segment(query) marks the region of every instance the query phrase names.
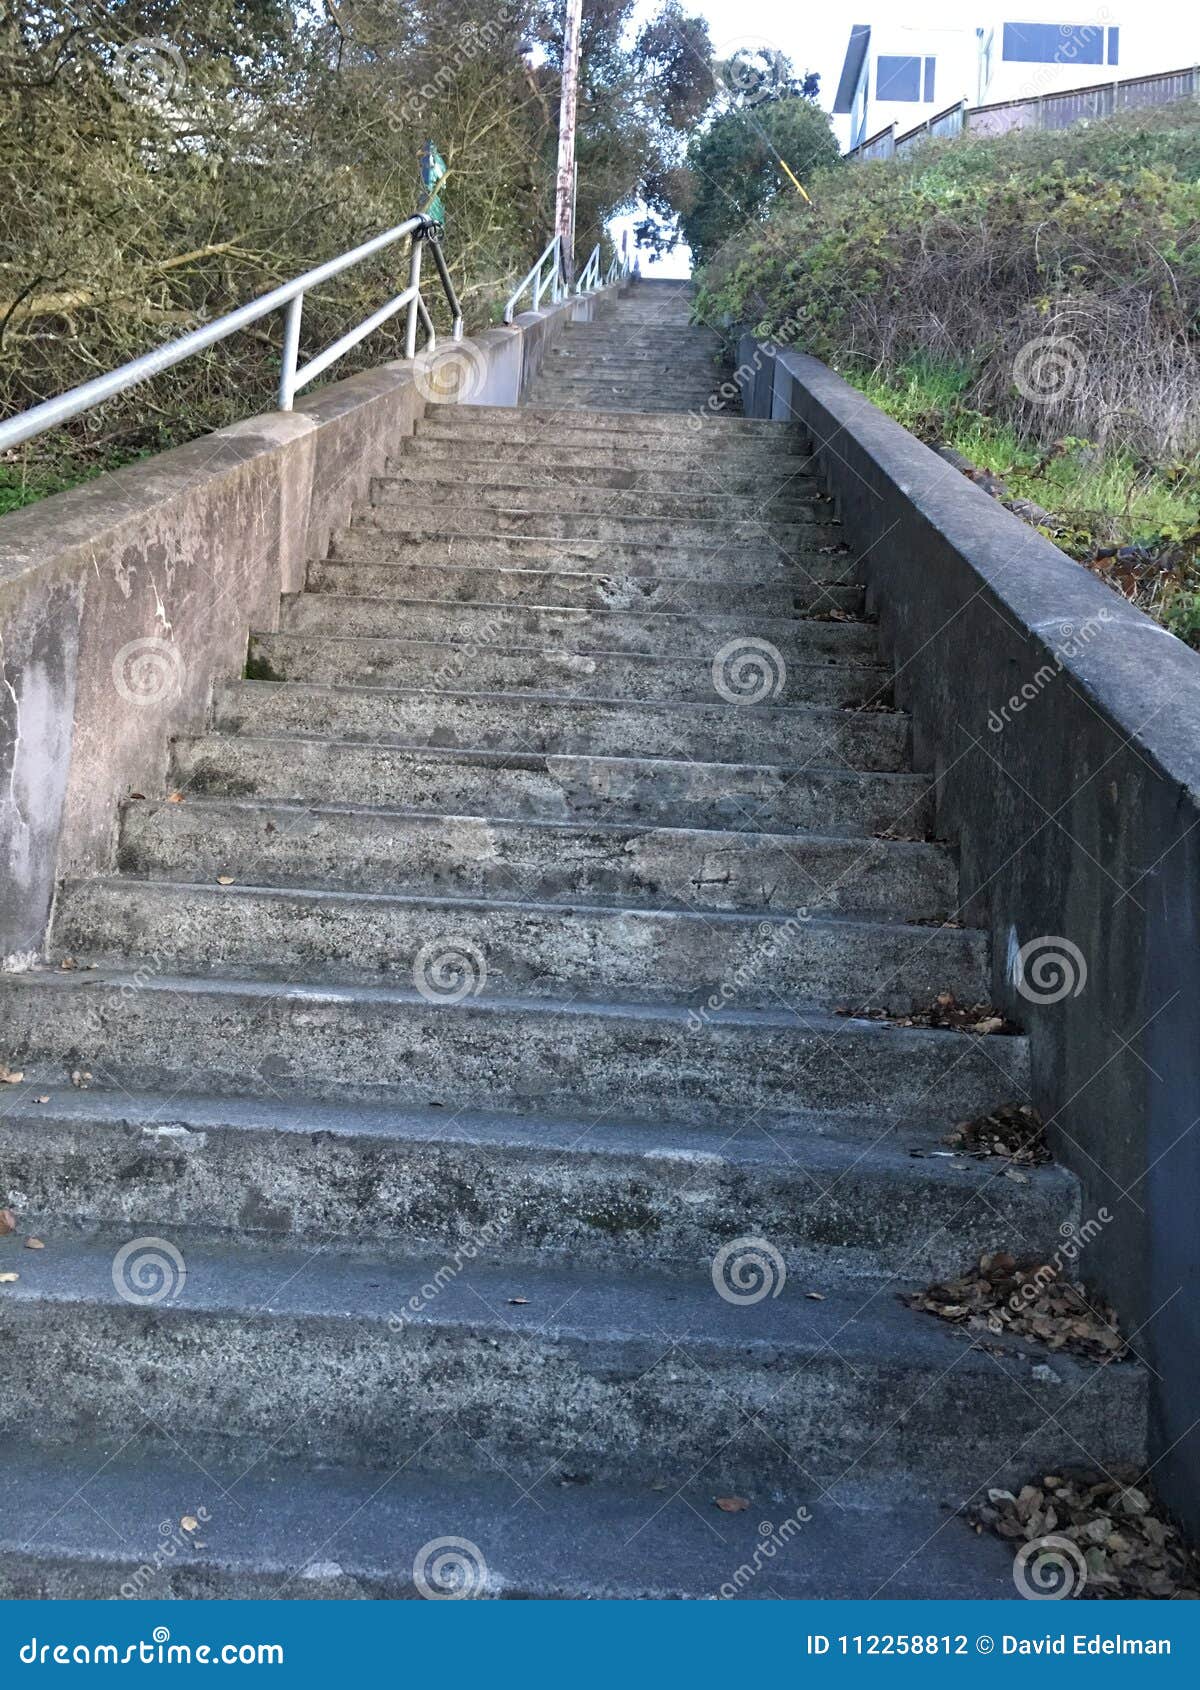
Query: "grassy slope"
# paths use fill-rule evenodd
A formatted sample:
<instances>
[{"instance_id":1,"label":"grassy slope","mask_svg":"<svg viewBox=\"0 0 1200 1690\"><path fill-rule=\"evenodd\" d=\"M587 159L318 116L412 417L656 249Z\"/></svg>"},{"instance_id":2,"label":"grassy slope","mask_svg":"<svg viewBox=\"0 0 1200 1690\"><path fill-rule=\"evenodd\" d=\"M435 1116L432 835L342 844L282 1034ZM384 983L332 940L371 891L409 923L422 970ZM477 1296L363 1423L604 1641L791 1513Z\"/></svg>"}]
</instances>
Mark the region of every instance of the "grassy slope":
<instances>
[{"instance_id":1,"label":"grassy slope","mask_svg":"<svg viewBox=\"0 0 1200 1690\"><path fill-rule=\"evenodd\" d=\"M815 210L787 203L737 259L714 262L702 278L701 308L815 351L922 439L951 447L1051 514L1046 533L1185 638L1200 646L1200 409L1196 408L1200 269L1200 106L1190 103L1057 133L935 144L894 163L840 166L814 182ZM1048 331L1080 348L1076 381L1060 405L1029 404L1012 378L1021 346Z\"/></svg>"}]
</instances>

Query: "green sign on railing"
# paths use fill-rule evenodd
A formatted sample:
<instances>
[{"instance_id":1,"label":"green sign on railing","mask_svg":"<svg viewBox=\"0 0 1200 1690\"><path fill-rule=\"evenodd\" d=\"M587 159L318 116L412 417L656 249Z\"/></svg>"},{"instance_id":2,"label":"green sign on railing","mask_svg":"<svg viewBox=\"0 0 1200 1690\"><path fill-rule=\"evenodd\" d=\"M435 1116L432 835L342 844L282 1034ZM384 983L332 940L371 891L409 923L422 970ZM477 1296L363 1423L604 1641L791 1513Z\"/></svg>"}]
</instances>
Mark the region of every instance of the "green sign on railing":
<instances>
[{"instance_id":1,"label":"green sign on railing","mask_svg":"<svg viewBox=\"0 0 1200 1690\"><path fill-rule=\"evenodd\" d=\"M424 211L438 223L444 226L445 218L444 204L440 191L440 185L448 173L448 167L434 143L429 141L423 151L421 159L422 179L425 196Z\"/></svg>"}]
</instances>

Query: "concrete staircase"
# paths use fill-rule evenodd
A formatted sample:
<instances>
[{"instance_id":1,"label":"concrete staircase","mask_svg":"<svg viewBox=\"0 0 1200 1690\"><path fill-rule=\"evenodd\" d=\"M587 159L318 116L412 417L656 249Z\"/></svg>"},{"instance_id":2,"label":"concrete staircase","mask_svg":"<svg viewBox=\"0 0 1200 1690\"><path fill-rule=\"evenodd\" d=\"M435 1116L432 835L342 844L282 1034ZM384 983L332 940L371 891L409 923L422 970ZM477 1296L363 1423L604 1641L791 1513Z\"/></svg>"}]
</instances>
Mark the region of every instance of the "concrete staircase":
<instances>
[{"instance_id":1,"label":"concrete staircase","mask_svg":"<svg viewBox=\"0 0 1200 1690\"><path fill-rule=\"evenodd\" d=\"M907 1011L946 989L970 1003L988 995L988 935L938 923L958 905L953 853L930 838L932 811L838 528L796 435L780 424L683 416L711 391L710 336L690 328L678 289L640 284L602 324L573 328L523 410L433 409L271 631L253 635L247 679L219 688L207 727L176 745L164 790L125 805L113 874L62 888L48 966L0 981L9 1067L25 1072L0 1121L0 1199L21 1211L21 1232L0 1242L0 1333L5 1361L0 1589L4 1595L185 1595L413 1595L435 1541L466 1539L464 1580L483 1595L1011 1596L1008 1550L972 1535L953 1511L975 1491L1064 1465L1138 1458L1145 1434L1142 1374L1039 1355L1005 1337L980 1349L897 1298L988 1248L1049 1252L1079 1212L1074 1180L1052 1166L1011 1182L994 1165L929 1156L951 1123L1027 1095L1026 1041L901 1027L837 1009ZM164 1567L161 1525L202 1517Z\"/></svg>"}]
</instances>

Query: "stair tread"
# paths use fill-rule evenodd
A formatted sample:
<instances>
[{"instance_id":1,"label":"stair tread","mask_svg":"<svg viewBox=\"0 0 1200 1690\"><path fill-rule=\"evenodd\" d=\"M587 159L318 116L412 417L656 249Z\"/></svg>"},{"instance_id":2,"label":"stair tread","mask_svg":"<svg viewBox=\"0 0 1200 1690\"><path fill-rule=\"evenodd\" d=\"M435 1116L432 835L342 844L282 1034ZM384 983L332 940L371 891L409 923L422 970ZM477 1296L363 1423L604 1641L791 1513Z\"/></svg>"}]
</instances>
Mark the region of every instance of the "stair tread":
<instances>
[{"instance_id":1,"label":"stair tread","mask_svg":"<svg viewBox=\"0 0 1200 1690\"><path fill-rule=\"evenodd\" d=\"M415 745L374 740L345 740L333 734L294 734L182 735L181 743L220 746L251 742L265 745L316 744L335 749L351 745L357 751L375 751L418 760L446 760L502 768L524 768L541 772L558 765L594 764L618 767L636 765L658 770L677 766L691 770L753 772L778 777L785 785L791 776L822 776L851 782L886 782L924 792L929 784L928 777L905 770L859 770L813 763L805 765L686 760L667 757L598 755L590 753L547 753L508 749Z\"/></svg>"},{"instance_id":2,"label":"stair tread","mask_svg":"<svg viewBox=\"0 0 1200 1690\"><path fill-rule=\"evenodd\" d=\"M764 927L785 927L796 919L795 911L764 909L737 911L677 907L650 901L613 906L575 897L566 903L513 895L455 895L423 890L383 891L329 887L318 884L286 887L235 878L228 886L205 881L155 880L124 874L108 874L64 882L63 899L98 888L110 896L131 900L149 894L170 900L191 897L217 900L250 896L283 906L310 904L314 906L485 913L500 912L538 916L554 922L587 917L606 924L657 920L665 925L761 932ZM889 921L849 910L818 910L803 917L807 929L842 931L848 937L886 932L889 937L908 938L927 946L939 941L972 950L977 948L983 929L969 926L940 927L906 922L901 916ZM87 955L80 948L72 947L73 956Z\"/></svg>"},{"instance_id":3,"label":"stair tread","mask_svg":"<svg viewBox=\"0 0 1200 1690\"><path fill-rule=\"evenodd\" d=\"M608 1263L601 1268L552 1260L514 1262L478 1253L452 1275L435 1278L446 1263L444 1250L379 1260L322 1250L249 1246L243 1242L189 1237L175 1229L186 1266L186 1281L154 1318L169 1319L200 1313L274 1319L298 1316L338 1323L385 1323L415 1297L410 1324L494 1334L510 1344L537 1335L598 1345L640 1341L663 1347L682 1343L701 1357L729 1350L790 1358L791 1366L832 1351L849 1366L871 1371L890 1366L935 1375L952 1366L960 1379L994 1380L998 1370L1025 1379L1040 1361L1050 1361L1067 1391L1084 1387L1096 1375L1095 1365L1002 1333L985 1350L936 1317L917 1315L900 1300L902 1292L919 1287L896 1277L841 1279L833 1272L822 1280L820 1301L804 1295L808 1286L785 1279L778 1296L732 1301L717 1294L711 1272ZM126 1242L124 1230L80 1236L64 1234L23 1262L19 1283L6 1288L6 1306L23 1311L45 1304L128 1305L112 1273L113 1254ZM431 1283L439 1284L438 1296L422 1300L420 1291Z\"/></svg>"},{"instance_id":4,"label":"stair tread","mask_svg":"<svg viewBox=\"0 0 1200 1690\"><path fill-rule=\"evenodd\" d=\"M977 1539L947 1504L899 1497L894 1486L868 1485L825 1506L816 1486L756 1493L743 1514L722 1514L712 1501L725 1490L718 1455L703 1473L650 1474L640 1487L563 1482L555 1465L535 1487L497 1473L456 1478L405 1469L382 1480L378 1470L266 1458L246 1472L244 1463L213 1461L202 1474L185 1452L166 1452L125 1436L47 1456L30 1450L5 1461L5 1517L0 1529L0 1595L110 1598L124 1574L163 1564L161 1521L206 1513L202 1531L147 1584L131 1580L128 1589L140 1597L399 1597L417 1595L413 1564L448 1533L467 1540L482 1568L477 1593L483 1596L654 1599L740 1593L750 1599L860 1597L1012 1598L1011 1551L997 1540ZM791 1521L771 1559L756 1558L765 1521ZM763 1572L732 1585L743 1563ZM812 1516L796 1529L796 1510L803 1505Z\"/></svg>"},{"instance_id":5,"label":"stair tread","mask_svg":"<svg viewBox=\"0 0 1200 1690\"><path fill-rule=\"evenodd\" d=\"M632 1153L646 1157L695 1158L751 1169L818 1173L831 1181L867 1162L906 1182L943 1185L967 1192L973 1183L990 1184L998 1171L984 1162L972 1162L963 1170L951 1154L913 1157L912 1150L943 1151L941 1124L918 1117L896 1118L883 1110L872 1116L845 1116L823 1111L801 1111L784 1127L764 1129L751 1122L736 1128L682 1118L651 1122L616 1116L564 1116L469 1109L297 1100L146 1091L135 1094L106 1088L46 1085L35 1093L27 1087L5 1105L3 1128L44 1132L51 1123L82 1127L92 1123L125 1126L163 1144L193 1135L202 1147L205 1133L264 1133L306 1138L316 1134L367 1145L391 1141L549 1151L598 1157ZM1072 1177L1054 1164L1028 1170L1031 1186L1073 1189Z\"/></svg>"},{"instance_id":6,"label":"stair tread","mask_svg":"<svg viewBox=\"0 0 1200 1690\"><path fill-rule=\"evenodd\" d=\"M567 711L616 710L627 712L643 709L652 714L697 715L702 712L737 712L741 706L714 697L712 701L681 699L649 700L616 698L599 695L585 697L557 692L485 690L456 687L431 689L447 704L459 698L508 705L542 702ZM427 699L431 688L368 686L347 682L324 682L301 679L268 680L242 679L220 683L220 694L237 693L252 698L271 694L302 696L307 694L335 698L343 695ZM855 709L817 703L783 703L752 706L755 720L776 715L785 720L815 718L825 721L843 721L849 716L908 721L906 712L890 708ZM605 653L653 662L665 661L650 653ZM364 636L370 643L389 640L389 636ZM393 643L421 645L431 642L397 640ZM274 638L265 632L252 635L257 639ZM356 636L328 636L354 641Z\"/></svg>"},{"instance_id":7,"label":"stair tread","mask_svg":"<svg viewBox=\"0 0 1200 1690\"><path fill-rule=\"evenodd\" d=\"M646 621L652 630L660 627L667 640L680 623L718 623L722 630L750 636L759 628L775 629L781 637L814 627L844 629L860 637L868 630L878 638L877 624L865 616L830 619L819 614L796 613L792 616L760 615L751 610L739 615L730 612L565 605L552 602L526 602L414 598L372 597L364 594L324 592L300 592L281 595L281 603L286 609L305 601L319 601L321 609L367 604L414 609L445 610L449 608L461 612L500 612L515 618L530 616L559 616L573 626L584 626L594 620L599 627L618 619Z\"/></svg>"}]
</instances>

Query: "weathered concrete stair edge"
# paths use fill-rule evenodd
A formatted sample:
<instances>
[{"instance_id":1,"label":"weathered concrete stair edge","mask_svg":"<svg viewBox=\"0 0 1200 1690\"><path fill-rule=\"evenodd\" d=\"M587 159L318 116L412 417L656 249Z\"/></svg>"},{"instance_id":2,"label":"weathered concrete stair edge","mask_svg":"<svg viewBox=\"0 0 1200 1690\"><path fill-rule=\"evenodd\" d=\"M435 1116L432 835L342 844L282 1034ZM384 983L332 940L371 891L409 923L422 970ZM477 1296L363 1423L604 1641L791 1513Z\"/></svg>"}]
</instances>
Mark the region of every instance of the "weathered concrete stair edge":
<instances>
[{"instance_id":1,"label":"weathered concrete stair edge","mask_svg":"<svg viewBox=\"0 0 1200 1690\"><path fill-rule=\"evenodd\" d=\"M632 1273L540 1266L532 1279L514 1263L480 1256L470 1272L427 1294L438 1258L376 1262L368 1278L355 1256L287 1255L186 1241L187 1274L177 1297L129 1319L111 1272L112 1244L104 1238L67 1243L39 1263L10 1300L7 1343L14 1368L0 1423L48 1434L115 1425L128 1415L128 1389L136 1379L143 1413L166 1437L253 1445L274 1433L281 1455L465 1471L503 1470L533 1479L547 1470L547 1444L564 1469L615 1482L637 1480L665 1459L694 1474L722 1447L726 1472L740 1484L785 1483L797 1472L826 1485L902 1471L916 1494L979 1484L978 1451L961 1434L958 1417L969 1404L978 1432L1000 1451L997 1482L1012 1481L1024 1461L1056 1468L1082 1435L1096 1460L1108 1464L1144 1435L1145 1381L1137 1369L1103 1369L1105 1417L1096 1423L1096 1369L1063 1355L1043 1367L1012 1342L974 1350L937 1320L918 1322L894 1297L832 1280L821 1303L781 1298L711 1309L713 1286L643 1267ZM306 1337L304 1369L286 1365L298 1333ZM54 1350L63 1359L53 1391L43 1369ZM864 1418L881 1427L869 1448L860 1437ZM749 1400L759 1411L748 1425L739 1404ZM199 1365L204 1389L187 1388Z\"/></svg>"},{"instance_id":2,"label":"weathered concrete stair edge","mask_svg":"<svg viewBox=\"0 0 1200 1690\"><path fill-rule=\"evenodd\" d=\"M162 1556L161 1520L207 1512L202 1544L169 1561L153 1584L153 1594L175 1598L400 1599L420 1596L414 1573L426 1546L444 1536L449 1520L481 1553L477 1594L482 1597L652 1600L722 1596L769 1600L939 1596L1004 1600L1012 1597L1011 1555L999 1542L976 1539L932 1500L899 1498L885 1479L821 1506L819 1489L804 1489L803 1553L776 1555L769 1580L743 1577L761 1546L758 1514L742 1512L712 1528L712 1496L727 1488L716 1461L675 1497L650 1487L562 1484L556 1468L536 1489L537 1506L521 1502L523 1488L499 1475L407 1474L403 1486L381 1484L377 1469L270 1460L246 1466L215 1456L205 1463L213 1482L198 1484L195 1463L125 1436L29 1458L18 1474L6 1475L6 1506L0 1528L0 1592L7 1598L112 1599L114 1589L131 1596L146 1594L143 1568ZM97 1514L110 1522L117 1537L97 1535ZM221 1511L225 1494L237 1507Z\"/></svg>"},{"instance_id":3,"label":"weathered concrete stair edge","mask_svg":"<svg viewBox=\"0 0 1200 1690\"><path fill-rule=\"evenodd\" d=\"M373 744L325 738L214 734L176 742L172 772L174 785L188 792L371 805L386 810L462 811L561 821L605 820L685 827L724 825L757 832L828 831L862 836L893 833L906 838L925 838L932 824L932 788L927 778L916 774L736 764L705 764L662 757L645 759Z\"/></svg>"},{"instance_id":4,"label":"weathered concrete stair edge","mask_svg":"<svg viewBox=\"0 0 1200 1690\"><path fill-rule=\"evenodd\" d=\"M810 901L817 886L824 907L866 914L903 913L909 920L947 916L956 907L957 871L953 856L941 845L889 840L628 826L609 821L586 824L465 815L406 815L358 806L302 805L256 800L191 797L185 804L129 803L122 815L118 866L128 874L179 880L213 880L236 869L243 882L385 892L424 889L475 897L520 887L532 898L621 903L641 895L661 907L792 911Z\"/></svg>"},{"instance_id":5,"label":"weathered concrete stair edge","mask_svg":"<svg viewBox=\"0 0 1200 1690\"><path fill-rule=\"evenodd\" d=\"M131 954L152 954L160 967L212 969L233 976L249 968L284 978L412 981L429 946L471 951L483 960L477 992L501 995L680 1003L700 1008L710 1001L768 1009L795 1001L832 1007L847 1002L907 1013L947 990L966 1003L985 996L987 949L982 932L956 928L929 929L801 911L777 914L594 907L531 902L517 885L508 896L479 900L411 894L324 891L118 880L83 881L64 888L58 920L60 943L74 955L116 962Z\"/></svg>"},{"instance_id":6,"label":"weathered concrete stair edge","mask_svg":"<svg viewBox=\"0 0 1200 1690\"><path fill-rule=\"evenodd\" d=\"M754 1188L757 1223L770 1237L792 1275L913 1279L955 1271L972 1247L1048 1250L1078 1213L1077 1184L1057 1169L1036 1170L1020 1188L978 1165L959 1168L915 1154L938 1142L927 1124L820 1114L771 1133L750 1128L732 1137L719 1126L438 1111L158 1095L135 1098L65 1087L0 1119L0 1146L8 1176L25 1191L28 1224L66 1226L80 1234L163 1225L209 1244L226 1237L257 1248L318 1246L387 1259L471 1244L490 1214L503 1220L487 1234L492 1251L532 1266L548 1256L702 1271L743 1222L747 1189Z\"/></svg>"},{"instance_id":7,"label":"weathered concrete stair edge","mask_svg":"<svg viewBox=\"0 0 1200 1690\"><path fill-rule=\"evenodd\" d=\"M855 711L818 702L732 712L704 701L572 696L551 690L522 693L467 691L448 684L441 692L308 683L252 681L227 685L215 697L213 723L221 733L298 734L346 740L469 749L511 749L525 753L668 758L737 764L777 757L782 767L852 767L863 771L904 768L909 750L909 723L902 714L878 709ZM546 689L554 686L554 668L545 665Z\"/></svg>"},{"instance_id":8,"label":"weathered concrete stair edge","mask_svg":"<svg viewBox=\"0 0 1200 1690\"><path fill-rule=\"evenodd\" d=\"M125 967L73 973L37 972L0 980L14 1054L33 1083L56 1081L81 1066L129 1088L208 1085L218 1095L339 1096L367 1101L390 1094L410 1102L448 1096L464 1107L607 1109L701 1119L785 1117L792 1107L872 1112L887 1098L899 1109L936 1107L947 1124L1028 1094L1028 1055L1025 1040L892 1027L794 1004L782 1009L693 1009L667 1004L479 995L471 989L484 971L469 950L452 994L425 973L420 984L292 983L244 974L238 979ZM314 1041L329 1053L314 1073Z\"/></svg>"},{"instance_id":9,"label":"weathered concrete stair edge","mask_svg":"<svg viewBox=\"0 0 1200 1690\"><path fill-rule=\"evenodd\" d=\"M522 693L648 704L713 705L713 654L667 657L655 651L577 650L555 637L517 637L512 643L491 647L465 641L402 638L390 632L313 631L251 634L249 672L256 680L412 690L435 683L434 690L460 691L469 680L479 692L514 695ZM775 669L775 704L788 707L889 708L893 684L889 672L860 653L855 663L838 663L820 649Z\"/></svg>"}]
</instances>

